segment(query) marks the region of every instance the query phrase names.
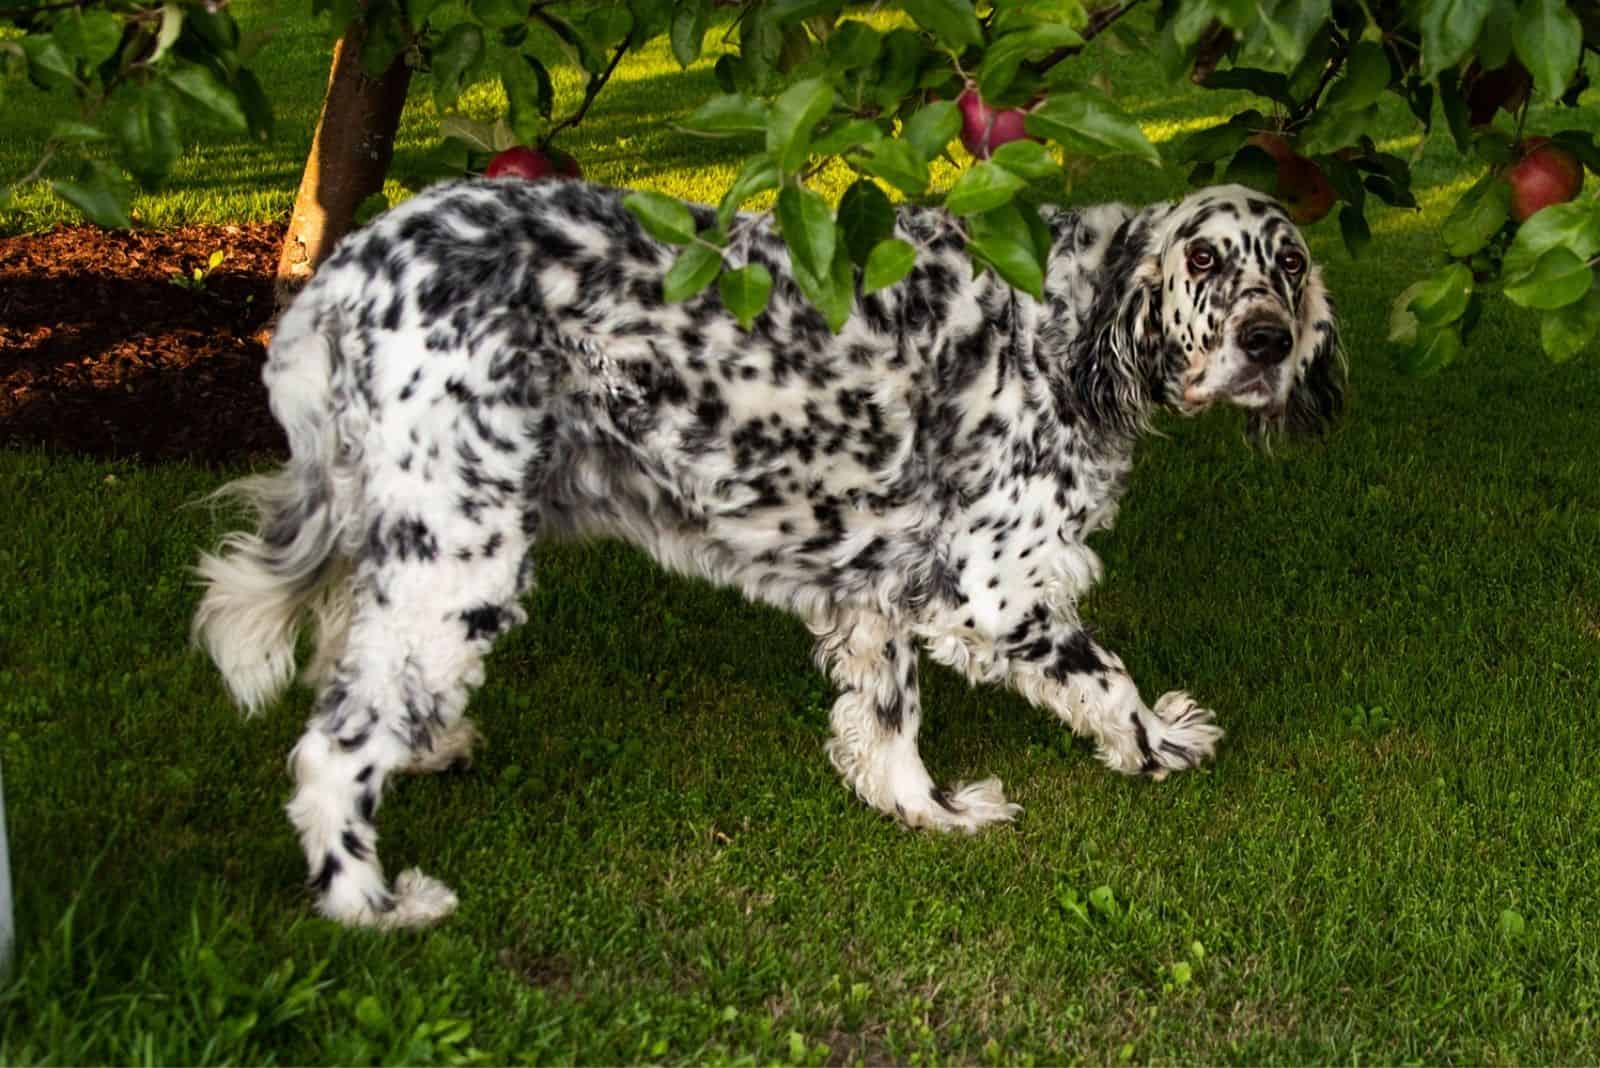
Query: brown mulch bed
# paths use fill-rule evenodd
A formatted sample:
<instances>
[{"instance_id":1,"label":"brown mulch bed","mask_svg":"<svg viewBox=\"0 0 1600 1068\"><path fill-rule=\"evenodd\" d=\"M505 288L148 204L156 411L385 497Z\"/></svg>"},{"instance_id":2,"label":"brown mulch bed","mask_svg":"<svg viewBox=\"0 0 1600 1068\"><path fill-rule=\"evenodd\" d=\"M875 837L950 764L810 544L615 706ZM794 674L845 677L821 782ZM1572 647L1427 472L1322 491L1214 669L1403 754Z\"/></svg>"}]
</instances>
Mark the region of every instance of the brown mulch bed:
<instances>
[{"instance_id":1,"label":"brown mulch bed","mask_svg":"<svg viewBox=\"0 0 1600 1068\"><path fill-rule=\"evenodd\" d=\"M272 280L284 225L274 223L124 232L72 226L37 235L0 238L0 445L38 446L95 458L150 462L179 459L210 465L234 462L254 454L282 452L286 444L268 409L260 372L264 360L263 329L272 312ZM174 275L187 277L220 249L226 257L197 290L173 284Z\"/></svg>"}]
</instances>

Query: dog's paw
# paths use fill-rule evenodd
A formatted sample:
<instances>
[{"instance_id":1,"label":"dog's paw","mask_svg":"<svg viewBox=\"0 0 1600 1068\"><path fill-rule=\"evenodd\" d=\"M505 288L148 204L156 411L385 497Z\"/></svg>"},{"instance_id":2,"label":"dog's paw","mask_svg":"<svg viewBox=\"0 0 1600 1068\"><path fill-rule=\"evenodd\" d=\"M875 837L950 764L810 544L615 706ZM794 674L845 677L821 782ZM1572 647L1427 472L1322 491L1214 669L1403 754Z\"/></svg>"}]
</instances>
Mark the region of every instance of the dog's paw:
<instances>
[{"instance_id":1,"label":"dog's paw","mask_svg":"<svg viewBox=\"0 0 1600 1068\"><path fill-rule=\"evenodd\" d=\"M999 779L991 777L974 783L957 785L949 792L936 787L930 790L926 802L918 804L896 804L896 813L904 825L910 828L973 833L989 825L1013 820L1021 810L1021 806L1007 801Z\"/></svg>"},{"instance_id":2,"label":"dog's paw","mask_svg":"<svg viewBox=\"0 0 1600 1068\"><path fill-rule=\"evenodd\" d=\"M396 878L393 893L393 907L383 914L380 926L386 930L423 928L439 922L454 912L458 905L457 895L442 882L413 867L403 872Z\"/></svg>"},{"instance_id":3,"label":"dog's paw","mask_svg":"<svg viewBox=\"0 0 1600 1068\"><path fill-rule=\"evenodd\" d=\"M1152 711L1157 723L1149 738L1154 765L1145 772L1152 780L1161 781L1171 772L1193 768L1214 755L1215 749L1225 731L1214 722L1214 712L1200 706L1184 691L1170 691L1158 699Z\"/></svg>"},{"instance_id":4,"label":"dog's paw","mask_svg":"<svg viewBox=\"0 0 1600 1068\"><path fill-rule=\"evenodd\" d=\"M389 931L424 928L443 920L456 909L459 900L448 886L414 868L400 873L391 889L383 888L381 872L369 865L361 865L333 881L317 902L317 911L347 927Z\"/></svg>"}]
</instances>

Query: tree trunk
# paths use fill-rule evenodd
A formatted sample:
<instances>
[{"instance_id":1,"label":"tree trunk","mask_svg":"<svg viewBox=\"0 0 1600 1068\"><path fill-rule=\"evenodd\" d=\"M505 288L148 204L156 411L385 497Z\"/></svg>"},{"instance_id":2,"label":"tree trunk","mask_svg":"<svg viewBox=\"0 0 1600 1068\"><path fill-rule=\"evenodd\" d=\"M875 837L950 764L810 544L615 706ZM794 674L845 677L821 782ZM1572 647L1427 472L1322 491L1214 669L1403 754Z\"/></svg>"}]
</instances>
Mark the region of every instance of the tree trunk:
<instances>
[{"instance_id":1,"label":"tree trunk","mask_svg":"<svg viewBox=\"0 0 1600 1068\"><path fill-rule=\"evenodd\" d=\"M379 80L370 79L362 70L361 51L366 32L366 21L357 18L334 47L330 76L323 107L296 197L293 213L280 255L275 288L276 306L281 312L339 240L353 228L356 209L365 198L380 191L394 152L394 142L407 94L411 70L399 56Z\"/></svg>"}]
</instances>

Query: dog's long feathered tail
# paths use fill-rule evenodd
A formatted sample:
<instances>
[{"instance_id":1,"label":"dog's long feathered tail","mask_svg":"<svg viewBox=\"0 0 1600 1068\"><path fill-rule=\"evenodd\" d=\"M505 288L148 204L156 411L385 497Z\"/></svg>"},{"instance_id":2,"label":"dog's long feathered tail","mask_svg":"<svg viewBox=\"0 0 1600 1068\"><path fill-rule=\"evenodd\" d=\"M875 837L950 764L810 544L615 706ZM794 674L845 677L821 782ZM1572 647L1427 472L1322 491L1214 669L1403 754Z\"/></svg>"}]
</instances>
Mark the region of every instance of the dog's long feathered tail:
<instances>
[{"instance_id":1,"label":"dog's long feathered tail","mask_svg":"<svg viewBox=\"0 0 1600 1068\"><path fill-rule=\"evenodd\" d=\"M196 569L206 589L193 619L192 638L215 661L233 698L248 713L255 714L279 696L294 676L296 639L308 612L316 616L321 637L320 667L349 610L341 543L354 518L358 476L353 447L343 447L333 401L334 352L337 341L323 323L321 303L308 291L285 313L276 331L264 375L274 416L287 433L292 457L280 471L243 478L219 489L211 498L238 501L256 513L256 529L226 534L216 553L202 553Z\"/></svg>"}]
</instances>

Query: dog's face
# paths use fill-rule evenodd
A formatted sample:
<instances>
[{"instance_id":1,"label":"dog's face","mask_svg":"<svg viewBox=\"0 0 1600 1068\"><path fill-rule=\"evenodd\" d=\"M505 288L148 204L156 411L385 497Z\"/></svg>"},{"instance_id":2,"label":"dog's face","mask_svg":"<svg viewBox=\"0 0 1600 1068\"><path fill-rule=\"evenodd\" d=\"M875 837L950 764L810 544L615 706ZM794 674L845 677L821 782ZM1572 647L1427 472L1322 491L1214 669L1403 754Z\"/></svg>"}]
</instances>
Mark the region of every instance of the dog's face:
<instances>
[{"instance_id":1,"label":"dog's face","mask_svg":"<svg viewBox=\"0 0 1600 1068\"><path fill-rule=\"evenodd\" d=\"M1176 352L1168 396L1180 409L1193 413L1222 400L1250 410L1259 430L1285 423L1296 429L1315 429L1334 415L1340 406L1342 387L1334 317L1319 273L1297 228L1274 200L1239 185L1202 190L1179 203L1164 222L1159 250L1161 332Z\"/></svg>"}]
</instances>

